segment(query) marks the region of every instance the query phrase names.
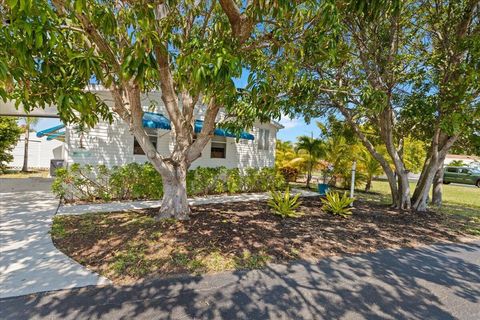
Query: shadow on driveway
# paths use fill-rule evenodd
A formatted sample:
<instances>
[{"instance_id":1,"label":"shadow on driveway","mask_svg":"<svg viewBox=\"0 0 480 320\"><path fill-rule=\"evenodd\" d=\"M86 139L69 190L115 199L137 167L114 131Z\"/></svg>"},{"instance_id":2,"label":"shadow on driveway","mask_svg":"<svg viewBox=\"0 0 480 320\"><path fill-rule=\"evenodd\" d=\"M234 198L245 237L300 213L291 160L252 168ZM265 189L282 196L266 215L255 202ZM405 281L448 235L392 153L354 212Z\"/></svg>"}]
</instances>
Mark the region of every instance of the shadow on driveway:
<instances>
[{"instance_id":1,"label":"shadow on driveway","mask_svg":"<svg viewBox=\"0 0 480 320\"><path fill-rule=\"evenodd\" d=\"M2 186L0 190L12 190L16 192L0 192L0 298L18 296L43 291L47 291L109 283L108 280L88 270L59 251L54 246L49 233L53 216L58 206L58 200L48 191L50 183L43 180L39 184L31 183L30 179L1 179ZM44 188L48 190L37 191L24 191L30 189L38 190ZM2 183L10 183L5 188Z\"/></svg>"},{"instance_id":2,"label":"shadow on driveway","mask_svg":"<svg viewBox=\"0 0 480 320\"><path fill-rule=\"evenodd\" d=\"M7 319L147 319L375 319L480 319L480 241L467 244L446 244L416 249L385 250L370 254L324 259L317 263L298 262L287 266L273 265L263 270L229 272L204 276L157 280L128 287L109 286L100 288L86 288L0 300L0 318Z\"/></svg>"}]
</instances>

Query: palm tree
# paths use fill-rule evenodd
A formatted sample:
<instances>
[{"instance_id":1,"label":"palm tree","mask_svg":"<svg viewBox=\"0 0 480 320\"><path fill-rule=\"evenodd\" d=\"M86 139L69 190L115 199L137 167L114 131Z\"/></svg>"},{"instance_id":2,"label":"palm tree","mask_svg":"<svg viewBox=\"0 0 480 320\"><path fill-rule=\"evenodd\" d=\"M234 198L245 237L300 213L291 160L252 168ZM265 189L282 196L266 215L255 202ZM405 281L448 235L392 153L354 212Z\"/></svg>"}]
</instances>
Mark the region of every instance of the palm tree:
<instances>
[{"instance_id":1,"label":"palm tree","mask_svg":"<svg viewBox=\"0 0 480 320\"><path fill-rule=\"evenodd\" d=\"M382 173L384 171L383 170L380 164L371 154L371 153L364 149L362 152L360 159L360 162L363 168L365 173L366 179L365 191L370 191L372 184L373 177L378 175Z\"/></svg>"},{"instance_id":2,"label":"palm tree","mask_svg":"<svg viewBox=\"0 0 480 320\"><path fill-rule=\"evenodd\" d=\"M292 159L293 159L294 149L292 143L289 141L285 141L277 140L276 143L275 158L276 166L278 167L282 167Z\"/></svg>"},{"instance_id":3,"label":"palm tree","mask_svg":"<svg viewBox=\"0 0 480 320\"><path fill-rule=\"evenodd\" d=\"M24 118L25 124L25 132L24 153L24 159L23 163L22 172L28 172L28 159L29 139L29 135L31 127L37 124L39 120L38 118L30 117L26 117Z\"/></svg>"},{"instance_id":4,"label":"palm tree","mask_svg":"<svg viewBox=\"0 0 480 320\"><path fill-rule=\"evenodd\" d=\"M311 137L305 136L299 136L296 146L297 151L304 150L307 154L307 178L306 185L309 189L312 176L312 171L314 167L317 163L320 158L325 155L324 145L322 140Z\"/></svg>"},{"instance_id":5,"label":"palm tree","mask_svg":"<svg viewBox=\"0 0 480 320\"><path fill-rule=\"evenodd\" d=\"M332 168L329 184L335 186L337 182L338 177L342 176L349 167L352 151L350 147L347 143L345 137L341 136L335 136L327 139L324 145L324 154L325 160L329 163Z\"/></svg>"}]
</instances>

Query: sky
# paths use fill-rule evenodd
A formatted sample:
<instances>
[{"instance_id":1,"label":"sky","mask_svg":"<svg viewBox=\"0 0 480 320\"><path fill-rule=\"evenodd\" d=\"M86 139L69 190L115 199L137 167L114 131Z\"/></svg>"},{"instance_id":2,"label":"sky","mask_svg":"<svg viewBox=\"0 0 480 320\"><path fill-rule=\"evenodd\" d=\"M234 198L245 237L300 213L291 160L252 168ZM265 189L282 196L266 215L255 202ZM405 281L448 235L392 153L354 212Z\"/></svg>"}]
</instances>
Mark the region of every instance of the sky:
<instances>
[{"instance_id":1,"label":"sky","mask_svg":"<svg viewBox=\"0 0 480 320\"><path fill-rule=\"evenodd\" d=\"M315 120L314 120L309 124L306 123L302 117L293 119L285 116L283 116L279 122L285 127L279 131L277 135L277 138L283 141L288 141L295 142L298 136L305 135L317 137L320 135L320 131L316 125ZM37 131L43 130L60 124L60 119L44 118L40 118L39 123L33 127ZM248 70L244 69L242 73L241 77L234 79L235 85L239 88L244 88L247 83L248 74L249 74ZM19 123L23 123L23 121L19 119Z\"/></svg>"}]
</instances>

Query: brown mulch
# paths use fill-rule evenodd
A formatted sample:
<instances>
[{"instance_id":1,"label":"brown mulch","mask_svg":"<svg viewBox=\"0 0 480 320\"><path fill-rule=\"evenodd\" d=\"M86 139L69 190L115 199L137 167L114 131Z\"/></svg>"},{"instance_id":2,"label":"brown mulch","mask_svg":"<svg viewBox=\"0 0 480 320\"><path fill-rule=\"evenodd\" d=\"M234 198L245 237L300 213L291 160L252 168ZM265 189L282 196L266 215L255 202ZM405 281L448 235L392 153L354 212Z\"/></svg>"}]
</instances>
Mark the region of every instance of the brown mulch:
<instances>
[{"instance_id":1,"label":"brown mulch","mask_svg":"<svg viewBox=\"0 0 480 320\"><path fill-rule=\"evenodd\" d=\"M330 215L321 210L321 201L317 198L305 198L299 210L306 214L298 218L284 219L272 214L265 202L253 201L193 206L190 221L156 221L152 218L157 212L153 209L122 213L91 214L79 216L63 216L56 218L55 224L61 224L65 233L61 235L53 234L54 243L62 251L80 263L120 283L130 283L142 278L163 276L194 271L196 264L192 263L213 252L220 256L236 259L248 252L252 255L268 256L270 262L284 262L294 259L318 259L326 256L370 252L386 248L411 247L447 241L461 241L466 237L474 237L465 233L467 221L459 217L434 213L416 214L391 210L387 207L358 201L351 217L345 218ZM135 272L113 272L112 267L120 254L128 251L138 253L141 261L135 260ZM217 257L215 271L232 268L232 264L222 264ZM212 271L199 268L205 272Z\"/></svg>"}]
</instances>

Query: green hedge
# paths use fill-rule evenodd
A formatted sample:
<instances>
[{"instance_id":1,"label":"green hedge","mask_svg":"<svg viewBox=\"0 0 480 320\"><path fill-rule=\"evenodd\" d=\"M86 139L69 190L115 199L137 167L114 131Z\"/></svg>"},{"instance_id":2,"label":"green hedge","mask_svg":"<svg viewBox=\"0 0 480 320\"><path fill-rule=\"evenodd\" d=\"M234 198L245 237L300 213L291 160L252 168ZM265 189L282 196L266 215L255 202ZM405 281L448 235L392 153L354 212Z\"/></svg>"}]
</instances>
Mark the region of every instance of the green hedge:
<instances>
[{"instance_id":1,"label":"green hedge","mask_svg":"<svg viewBox=\"0 0 480 320\"><path fill-rule=\"evenodd\" d=\"M133 200L148 199L160 199L163 194L163 190L161 177L151 164L130 163L124 166L114 167L110 169L102 165L97 166L72 164L69 168L61 168L56 171L57 175L52 186L52 190L56 195L64 198L68 201L78 200L89 201ZM248 168L243 172L238 169L228 169L224 167L211 168L199 167L188 172L187 177L187 192L189 196L227 193L232 194L246 192L261 192L284 189L286 185L283 176L272 168Z\"/></svg>"}]
</instances>

